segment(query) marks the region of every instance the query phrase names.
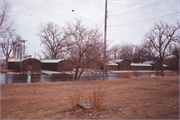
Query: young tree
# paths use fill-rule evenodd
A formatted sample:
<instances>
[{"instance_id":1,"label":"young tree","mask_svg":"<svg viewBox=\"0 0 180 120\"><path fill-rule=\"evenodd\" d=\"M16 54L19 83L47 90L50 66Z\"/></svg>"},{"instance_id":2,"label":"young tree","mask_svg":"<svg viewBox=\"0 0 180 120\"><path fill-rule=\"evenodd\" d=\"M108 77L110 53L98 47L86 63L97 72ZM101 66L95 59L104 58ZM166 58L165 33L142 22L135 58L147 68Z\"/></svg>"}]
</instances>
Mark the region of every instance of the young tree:
<instances>
[{"instance_id":1,"label":"young tree","mask_svg":"<svg viewBox=\"0 0 180 120\"><path fill-rule=\"evenodd\" d=\"M46 24L40 24L38 30L39 28L39 33L37 34L40 38L41 39L41 43L45 48L46 52L43 52L44 55L45 53L47 58L48 57L52 59L58 59L59 53L60 55L63 51L64 53L65 41L66 35L64 33L63 28L61 28L57 25L51 22L50 22Z\"/></svg>"},{"instance_id":2,"label":"young tree","mask_svg":"<svg viewBox=\"0 0 180 120\"><path fill-rule=\"evenodd\" d=\"M164 58L170 55L167 51L166 51L169 46L174 43L178 42L180 39L180 37L178 33L180 28L180 26L178 23L177 26L173 26L166 24L168 23L158 22L160 23L156 23L152 29L145 35L146 46L153 54L154 52L154 60L158 61L160 63L161 73L162 77L164 75L163 68L163 64Z\"/></svg>"},{"instance_id":3,"label":"young tree","mask_svg":"<svg viewBox=\"0 0 180 120\"><path fill-rule=\"evenodd\" d=\"M0 1L0 35L6 32L8 31L6 30L9 30L12 24L12 21L9 20L9 15L8 15L10 11L11 7L11 4L5 0L1 0L3 1Z\"/></svg>"},{"instance_id":4,"label":"young tree","mask_svg":"<svg viewBox=\"0 0 180 120\"><path fill-rule=\"evenodd\" d=\"M78 19L76 24L71 23L67 23L67 28L66 32L68 35L67 39L66 37L67 53L69 58L68 59L74 66L76 70L75 75L75 80L79 80L81 75L82 74L85 67L95 61L101 57L103 48L102 39L102 35L99 31L98 29L90 29L86 28L82 25L80 19L79 21ZM80 71L79 76L78 73L79 69Z\"/></svg>"},{"instance_id":5,"label":"young tree","mask_svg":"<svg viewBox=\"0 0 180 120\"><path fill-rule=\"evenodd\" d=\"M0 42L1 40L0 45L2 49L2 51L3 53L6 58L6 67L8 67L8 66L7 62L8 64L8 59L11 53L14 49L21 38L18 34L17 35L14 29L9 29L7 32L0 36Z\"/></svg>"}]
</instances>

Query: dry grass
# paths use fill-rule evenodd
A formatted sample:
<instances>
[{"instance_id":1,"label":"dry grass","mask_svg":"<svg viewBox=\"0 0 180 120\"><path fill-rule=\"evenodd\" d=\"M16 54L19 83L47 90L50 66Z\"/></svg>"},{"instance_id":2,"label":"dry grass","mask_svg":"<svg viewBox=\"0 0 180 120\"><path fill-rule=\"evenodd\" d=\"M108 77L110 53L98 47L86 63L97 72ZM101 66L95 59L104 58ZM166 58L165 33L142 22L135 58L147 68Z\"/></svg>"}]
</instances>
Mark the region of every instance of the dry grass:
<instances>
[{"instance_id":1,"label":"dry grass","mask_svg":"<svg viewBox=\"0 0 180 120\"><path fill-rule=\"evenodd\" d=\"M165 76L163 77L135 78L125 79L108 80L104 81L100 80L100 81L93 80L89 81L77 81L57 82L53 82L22 84L5 84L1 85L1 119L179 119L179 76ZM103 104L104 110L92 112L93 113L85 113L82 111L67 111L70 107L70 97L72 94L72 101L74 96L79 96L79 97L75 97L75 102L71 104L73 106L80 101L86 101L93 97L93 91L103 91L106 87L105 96ZM80 100L81 96L87 97L82 99ZM80 90L82 94L78 95L78 94Z\"/></svg>"},{"instance_id":2,"label":"dry grass","mask_svg":"<svg viewBox=\"0 0 180 120\"><path fill-rule=\"evenodd\" d=\"M106 93L107 93L106 89L101 89L103 90L97 89L95 89L92 94L92 98L90 98L90 103L91 101L93 110L101 110L105 107L103 107L105 99Z\"/></svg>"}]
</instances>

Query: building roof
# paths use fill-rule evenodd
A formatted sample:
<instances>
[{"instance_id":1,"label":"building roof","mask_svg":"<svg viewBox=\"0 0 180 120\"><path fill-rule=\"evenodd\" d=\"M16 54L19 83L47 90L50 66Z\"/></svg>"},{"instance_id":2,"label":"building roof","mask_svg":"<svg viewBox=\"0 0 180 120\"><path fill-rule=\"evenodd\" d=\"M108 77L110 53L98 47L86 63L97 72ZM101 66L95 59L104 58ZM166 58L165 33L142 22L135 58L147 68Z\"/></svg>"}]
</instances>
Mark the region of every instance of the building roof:
<instances>
[{"instance_id":1,"label":"building roof","mask_svg":"<svg viewBox=\"0 0 180 120\"><path fill-rule=\"evenodd\" d=\"M8 60L8 62L18 62L23 61L23 59L19 60L21 59L10 59L12 60Z\"/></svg>"},{"instance_id":2,"label":"building roof","mask_svg":"<svg viewBox=\"0 0 180 120\"><path fill-rule=\"evenodd\" d=\"M117 64L112 61L108 61L107 65L112 66L118 66L118 64Z\"/></svg>"},{"instance_id":3,"label":"building roof","mask_svg":"<svg viewBox=\"0 0 180 120\"><path fill-rule=\"evenodd\" d=\"M27 58L25 59L11 59L7 61L10 62L23 62L25 60L31 59L35 59L39 61L38 59L34 58Z\"/></svg>"},{"instance_id":4,"label":"building roof","mask_svg":"<svg viewBox=\"0 0 180 120\"><path fill-rule=\"evenodd\" d=\"M147 61L143 62L143 64L154 64L156 62L150 61Z\"/></svg>"},{"instance_id":5,"label":"building roof","mask_svg":"<svg viewBox=\"0 0 180 120\"><path fill-rule=\"evenodd\" d=\"M119 63L123 61L125 59L121 59L117 60L110 60L115 63Z\"/></svg>"},{"instance_id":6,"label":"building roof","mask_svg":"<svg viewBox=\"0 0 180 120\"><path fill-rule=\"evenodd\" d=\"M163 67L169 67L167 65L163 64Z\"/></svg>"},{"instance_id":7,"label":"building roof","mask_svg":"<svg viewBox=\"0 0 180 120\"><path fill-rule=\"evenodd\" d=\"M65 59L60 59L56 60L41 60L42 63L57 63L64 60Z\"/></svg>"},{"instance_id":8,"label":"building roof","mask_svg":"<svg viewBox=\"0 0 180 120\"><path fill-rule=\"evenodd\" d=\"M156 63L152 61L146 61L142 63L145 64L151 64L151 65ZM163 67L169 67L167 65L163 64Z\"/></svg>"},{"instance_id":9,"label":"building roof","mask_svg":"<svg viewBox=\"0 0 180 120\"><path fill-rule=\"evenodd\" d=\"M150 64L138 63L131 63L130 66L153 66Z\"/></svg>"}]
</instances>

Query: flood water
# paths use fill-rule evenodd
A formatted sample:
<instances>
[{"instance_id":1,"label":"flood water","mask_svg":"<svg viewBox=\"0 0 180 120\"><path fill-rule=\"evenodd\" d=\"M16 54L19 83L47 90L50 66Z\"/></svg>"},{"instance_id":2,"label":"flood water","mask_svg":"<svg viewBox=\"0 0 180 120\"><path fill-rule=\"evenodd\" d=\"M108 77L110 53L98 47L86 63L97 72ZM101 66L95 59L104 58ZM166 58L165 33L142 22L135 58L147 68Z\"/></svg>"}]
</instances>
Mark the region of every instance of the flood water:
<instances>
[{"instance_id":1,"label":"flood water","mask_svg":"<svg viewBox=\"0 0 180 120\"><path fill-rule=\"evenodd\" d=\"M64 81L74 81L74 75L69 75L65 74L55 75L37 74L39 75L32 75L31 78L31 83L39 82L43 82L47 81L51 82ZM16 74L0 74L0 84L21 83L27 83L27 75L23 74L24 75ZM103 73L83 73L81 76L80 80L103 80ZM106 77L107 80L112 79L120 78L120 74L122 73L108 73L107 72ZM154 74L157 75L157 73L153 72L149 72L147 73L131 73L132 75L137 77L139 76L146 75L150 75ZM165 72L165 74L173 74L170 72Z\"/></svg>"}]
</instances>

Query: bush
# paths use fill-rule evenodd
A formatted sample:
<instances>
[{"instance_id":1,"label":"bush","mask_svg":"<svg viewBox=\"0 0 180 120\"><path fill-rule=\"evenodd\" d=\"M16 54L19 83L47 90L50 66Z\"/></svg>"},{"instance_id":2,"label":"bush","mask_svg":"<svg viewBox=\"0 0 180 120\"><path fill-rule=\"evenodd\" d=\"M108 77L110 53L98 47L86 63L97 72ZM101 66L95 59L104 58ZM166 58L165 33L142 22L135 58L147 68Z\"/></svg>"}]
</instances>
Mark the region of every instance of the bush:
<instances>
[{"instance_id":1,"label":"bush","mask_svg":"<svg viewBox=\"0 0 180 120\"><path fill-rule=\"evenodd\" d=\"M147 75L141 75L143 76L139 76L139 78L149 78L151 76Z\"/></svg>"},{"instance_id":2,"label":"bush","mask_svg":"<svg viewBox=\"0 0 180 120\"><path fill-rule=\"evenodd\" d=\"M131 78L132 76L130 72L126 72L128 73L122 73L120 74L120 78Z\"/></svg>"},{"instance_id":3,"label":"bush","mask_svg":"<svg viewBox=\"0 0 180 120\"><path fill-rule=\"evenodd\" d=\"M83 103L90 103L91 107L91 108L86 111L91 112L98 110L98 111L103 109L104 108L103 106L105 99L106 89L101 89L103 90L98 89L94 89L96 90L93 90L91 94L90 93L89 97L86 98L86 97L83 93L78 90L75 90L77 91L69 96L69 101L70 107L71 105L70 111L75 111L81 108L82 108L84 107L80 105Z\"/></svg>"},{"instance_id":4,"label":"bush","mask_svg":"<svg viewBox=\"0 0 180 120\"><path fill-rule=\"evenodd\" d=\"M71 110L76 110L80 108L80 103L83 102L83 93L81 91L77 90L76 91L76 92L71 94L69 97L69 103L71 107Z\"/></svg>"},{"instance_id":5,"label":"bush","mask_svg":"<svg viewBox=\"0 0 180 120\"><path fill-rule=\"evenodd\" d=\"M173 76L179 75L179 71L173 71L172 75L173 73Z\"/></svg>"},{"instance_id":6,"label":"bush","mask_svg":"<svg viewBox=\"0 0 180 120\"><path fill-rule=\"evenodd\" d=\"M98 89L96 90L94 90L92 94L92 98L90 98L90 102L92 103L92 106L91 106L93 110L102 110L103 109L103 105L105 100L105 97L106 89L102 90Z\"/></svg>"}]
</instances>

